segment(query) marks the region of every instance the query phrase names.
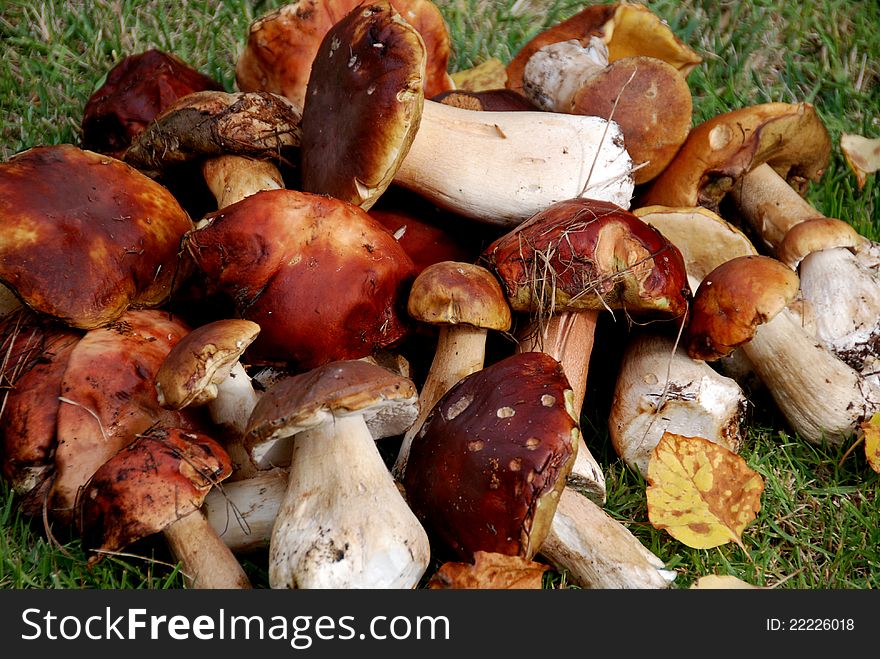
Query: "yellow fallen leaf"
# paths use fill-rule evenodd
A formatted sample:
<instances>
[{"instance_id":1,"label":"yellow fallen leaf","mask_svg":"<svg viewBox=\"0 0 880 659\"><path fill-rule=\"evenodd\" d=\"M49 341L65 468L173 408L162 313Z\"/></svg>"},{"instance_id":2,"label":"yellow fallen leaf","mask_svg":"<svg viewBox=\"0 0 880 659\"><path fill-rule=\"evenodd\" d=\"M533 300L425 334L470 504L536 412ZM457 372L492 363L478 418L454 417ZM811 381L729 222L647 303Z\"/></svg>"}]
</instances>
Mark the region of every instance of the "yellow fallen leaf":
<instances>
[{"instance_id":1,"label":"yellow fallen leaf","mask_svg":"<svg viewBox=\"0 0 880 659\"><path fill-rule=\"evenodd\" d=\"M455 72L450 75L457 89L475 92L488 90L505 88L507 80L506 66L498 58L491 58L472 68Z\"/></svg>"},{"instance_id":2,"label":"yellow fallen leaf","mask_svg":"<svg viewBox=\"0 0 880 659\"><path fill-rule=\"evenodd\" d=\"M861 190L864 186L868 175L880 169L880 138L870 139L860 135L843 133L840 139L840 147L847 163L856 176L858 188Z\"/></svg>"},{"instance_id":3,"label":"yellow fallen leaf","mask_svg":"<svg viewBox=\"0 0 880 659\"><path fill-rule=\"evenodd\" d=\"M474 555L474 564L452 562L448 562L441 566L427 584L429 589L541 589L543 584L543 574L550 566L519 557L490 552L476 551Z\"/></svg>"},{"instance_id":4,"label":"yellow fallen leaf","mask_svg":"<svg viewBox=\"0 0 880 659\"><path fill-rule=\"evenodd\" d=\"M650 522L656 529L665 529L671 536L690 547L700 549L712 548L732 541L742 547L741 535L746 526L752 522L760 508L760 499L765 485L761 476L748 467L744 459L726 448L700 437L687 437L666 432L655 448L648 466L647 508Z\"/></svg>"},{"instance_id":5,"label":"yellow fallen leaf","mask_svg":"<svg viewBox=\"0 0 880 659\"><path fill-rule=\"evenodd\" d=\"M880 412L874 414L871 419L862 423L861 428L863 432L865 453L868 463L873 470L880 473Z\"/></svg>"},{"instance_id":6,"label":"yellow fallen leaf","mask_svg":"<svg viewBox=\"0 0 880 659\"><path fill-rule=\"evenodd\" d=\"M765 589L762 587L753 585L738 578L731 575L706 575L698 579L691 585L690 589Z\"/></svg>"}]
</instances>

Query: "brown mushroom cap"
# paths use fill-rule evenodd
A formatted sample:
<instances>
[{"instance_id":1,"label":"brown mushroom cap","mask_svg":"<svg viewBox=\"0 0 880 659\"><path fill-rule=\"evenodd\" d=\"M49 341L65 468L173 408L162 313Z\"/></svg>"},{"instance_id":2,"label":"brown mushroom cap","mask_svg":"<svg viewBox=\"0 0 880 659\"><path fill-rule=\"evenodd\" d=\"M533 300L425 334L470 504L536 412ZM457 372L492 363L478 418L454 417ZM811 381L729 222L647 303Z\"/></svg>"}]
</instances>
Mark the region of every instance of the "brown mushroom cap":
<instances>
[{"instance_id":1,"label":"brown mushroom cap","mask_svg":"<svg viewBox=\"0 0 880 659\"><path fill-rule=\"evenodd\" d=\"M580 430L572 412L571 389L559 363L546 353L528 352L513 355L460 380L438 402L413 441L404 478L407 501L434 540L433 546L438 554L450 553L470 562L475 551L489 551L532 558L548 532L562 488L574 462Z\"/></svg>"},{"instance_id":2,"label":"brown mushroom cap","mask_svg":"<svg viewBox=\"0 0 880 659\"><path fill-rule=\"evenodd\" d=\"M289 463L291 454L289 438L302 431L330 421L336 416L362 415L374 439L378 439L403 433L416 419L418 412L418 394L412 381L380 366L361 360L344 360L326 364L307 372L278 381L265 392L252 411L245 436L245 444L255 463L262 468Z\"/></svg>"},{"instance_id":3,"label":"brown mushroom cap","mask_svg":"<svg viewBox=\"0 0 880 659\"><path fill-rule=\"evenodd\" d=\"M624 308L639 315L654 312L667 317L677 317L685 312L691 294L681 253L657 230L643 222L630 212L612 203L584 198L560 201L538 213L511 232L492 243L482 254L501 281L513 311L548 313L553 311L587 309L599 310Z\"/></svg>"},{"instance_id":4,"label":"brown mushroom cap","mask_svg":"<svg viewBox=\"0 0 880 659\"><path fill-rule=\"evenodd\" d=\"M795 270L802 260L811 253L825 249L840 247L855 248L865 245L869 240L859 234L852 225L839 219L823 217L803 221L798 223L788 230L776 250L778 259Z\"/></svg>"},{"instance_id":5,"label":"brown mushroom cap","mask_svg":"<svg viewBox=\"0 0 880 659\"><path fill-rule=\"evenodd\" d=\"M481 266L464 262L444 261L429 266L422 271L413 282L408 300L408 312L415 319L421 322L436 324L466 324L481 328L505 331L509 329L512 321L510 308L496 276Z\"/></svg>"},{"instance_id":6,"label":"brown mushroom cap","mask_svg":"<svg viewBox=\"0 0 880 659\"><path fill-rule=\"evenodd\" d=\"M820 179L829 161L831 142L827 129L811 104L768 103L740 109L718 115L693 128L673 160L639 197L638 205L703 206L717 212L720 202L740 178L759 165L767 163L797 191L803 195L809 182Z\"/></svg>"},{"instance_id":7,"label":"brown mushroom cap","mask_svg":"<svg viewBox=\"0 0 880 659\"><path fill-rule=\"evenodd\" d=\"M119 160L69 145L30 148L0 165L0 216L4 217L0 230L0 278L29 308L81 329L92 329L115 321L130 307L156 307L167 301L175 284L184 279L191 264L179 257L180 239L192 226L192 221L167 189Z\"/></svg>"},{"instance_id":8,"label":"brown mushroom cap","mask_svg":"<svg viewBox=\"0 0 880 659\"><path fill-rule=\"evenodd\" d=\"M530 100L520 93L505 88L503 89L491 89L475 91L463 90L449 90L432 97L431 100L455 107L468 110L498 112L517 111L537 111L538 109Z\"/></svg>"},{"instance_id":9,"label":"brown mushroom cap","mask_svg":"<svg viewBox=\"0 0 880 659\"><path fill-rule=\"evenodd\" d=\"M718 266L703 279L695 294L684 342L690 357L712 362L729 354L737 347L751 340L760 325L769 321L796 298L799 287L799 278L793 270L774 258L758 255L735 257Z\"/></svg>"},{"instance_id":10,"label":"brown mushroom cap","mask_svg":"<svg viewBox=\"0 0 880 659\"><path fill-rule=\"evenodd\" d=\"M184 336L170 351L158 369L155 380L159 405L167 409L181 409L189 405L198 406L217 397L217 385L228 377L232 368L259 333L260 329L256 323L242 319L221 319L201 326Z\"/></svg>"},{"instance_id":11,"label":"brown mushroom cap","mask_svg":"<svg viewBox=\"0 0 880 659\"><path fill-rule=\"evenodd\" d=\"M535 52L550 44L576 39L585 44L594 36L602 38L608 48L610 61L640 55L655 57L669 63L685 76L701 62L702 58L675 35L666 23L644 5L627 2L588 6L576 14L538 34L519 51L507 66L508 87L517 91L522 91L524 67Z\"/></svg>"},{"instance_id":12,"label":"brown mushroom cap","mask_svg":"<svg viewBox=\"0 0 880 659\"><path fill-rule=\"evenodd\" d=\"M326 194L368 209L389 186L411 145L419 126L424 99L425 45L417 31L398 14L389 3L381 1L359 6L332 27L324 37L311 68L302 120L302 189L308 192Z\"/></svg>"},{"instance_id":13,"label":"brown mushroom cap","mask_svg":"<svg viewBox=\"0 0 880 659\"><path fill-rule=\"evenodd\" d=\"M159 428L137 438L101 465L87 482L78 501L78 523L85 547L97 553L88 561L94 565L105 553L117 551L143 538L162 531L179 519L198 510L212 487L232 473L231 459L221 445L207 435L177 428L163 429Z\"/></svg>"},{"instance_id":14,"label":"brown mushroom cap","mask_svg":"<svg viewBox=\"0 0 880 659\"><path fill-rule=\"evenodd\" d=\"M259 18L250 26L247 44L237 63L236 76L238 87L244 91L264 90L284 95L301 109L305 106L306 88L312 64L324 35L338 22L363 1L361 0L297 0ZM429 97L455 86L446 71L451 53L451 43L447 28L439 9L430 0L392 0L391 4L402 17L416 29L426 45L427 59L425 85L425 93Z\"/></svg>"},{"instance_id":15,"label":"brown mushroom cap","mask_svg":"<svg viewBox=\"0 0 880 659\"><path fill-rule=\"evenodd\" d=\"M254 364L274 364L302 370L340 359L358 359L397 342L406 335L404 297L414 276L414 264L392 235L360 208L329 197L290 190L261 191L205 217L205 225L187 235L184 245L202 271L216 286L234 299L240 316L258 324L262 330L248 350L248 359Z\"/></svg>"},{"instance_id":16,"label":"brown mushroom cap","mask_svg":"<svg viewBox=\"0 0 880 659\"><path fill-rule=\"evenodd\" d=\"M222 85L217 81L201 73L184 62L176 55L155 49L151 49L142 53L125 57L109 71L105 81L89 98L85 105L82 123L82 148L120 158L135 136L144 130L155 117L179 98L191 93L204 90L222 90Z\"/></svg>"},{"instance_id":17,"label":"brown mushroom cap","mask_svg":"<svg viewBox=\"0 0 880 659\"><path fill-rule=\"evenodd\" d=\"M587 81L573 96L571 112L575 114L592 115L614 120L620 125L626 148L633 160L635 184L640 185L654 178L667 166L687 137L692 123L692 99L689 87L684 77L671 65L658 58L642 56L617 59Z\"/></svg>"}]
</instances>

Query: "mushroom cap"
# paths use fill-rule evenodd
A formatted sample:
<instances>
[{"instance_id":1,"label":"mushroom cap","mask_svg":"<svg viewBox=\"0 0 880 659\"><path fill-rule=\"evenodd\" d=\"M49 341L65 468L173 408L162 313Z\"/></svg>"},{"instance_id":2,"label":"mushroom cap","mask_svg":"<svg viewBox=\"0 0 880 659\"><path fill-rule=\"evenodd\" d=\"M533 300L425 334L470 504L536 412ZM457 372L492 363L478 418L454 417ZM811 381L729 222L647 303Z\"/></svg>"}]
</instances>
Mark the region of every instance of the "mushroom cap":
<instances>
[{"instance_id":1,"label":"mushroom cap","mask_svg":"<svg viewBox=\"0 0 880 659\"><path fill-rule=\"evenodd\" d=\"M289 163L299 158L292 153L299 148L301 140L301 111L283 96L265 92L246 92L203 91L191 93L168 106L146 129L136 136L124 154L124 161L152 176L158 176L173 166L223 155L236 155L255 159Z\"/></svg>"},{"instance_id":2,"label":"mushroom cap","mask_svg":"<svg viewBox=\"0 0 880 659\"><path fill-rule=\"evenodd\" d=\"M608 48L610 61L640 55L655 57L671 64L685 77L703 60L696 52L680 40L663 21L646 6L628 2L589 6L567 19L545 30L534 37L517 53L507 66L508 88L522 92L524 66L534 53L547 45L573 39L581 40L584 45L594 36L602 38Z\"/></svg>"},{"instance_id":3,"label":"mushroom cap","mask_svg":"<svg viewBox=\"0 0 880 659\"><path fill-rule=\"evenodd\" d=\"M312 65L323 37L336 23L361 4L362 0L295 0L259 18L250 26L247 43L237 62L236 78L239 89L243 91L265 90L285 96L301 109L305 106L306 90ZM451 42L444 19L436 5L428 0L392 0L391 5L414 27L425 42L427 54L425 92L428 97L455 87L447 72L448 63L451 53Z\"/></svg>"},{"instance_id":4,"label":"mushroom cap","mask_svg":"<svg viewBox=\"0 0 880 659\"><path fill-rule=\"evenodd\" d=\"M538 109L530 100L523 95L510 89L503 88L472 91L458 89L445 91L431 98L431 100L455 107L468 110L497 112L516 111L537 111Z\"/></svg>"},{"instance_id":5,"label":"mushroom cap","mask_svg":"<svg viewBox=\"0 0 880 659\"><path fill-rule=\"evenodd\" d=\"M725 356L741 345L751 340L761 324L768 322L797 297L800 279L793 270L776 259L760 255L738 256L723 263L706 275L695 293L684 341L689 357L712 362Z\"/></svg>"},{"instance_id":6,"label":"mushroom cap","mask_svg":"<svg viewBox=\"0 0 880 659\"><path fill-rule=\"evenodd\" d=\"M260 328L256 323L243 319L221 319L201 326L190 332L174 345L158 369L155 380L158 402L163 408L177 410L190 405L197 406L216 398L218 384L225 380L246 349L259 334Z\"/></svg>"},{"instance_id":7,"label":"mushroom cap","mask_svg":"<svg viewBox=\"0 0 880 659\"><path fill-rule=\"evenodd\" d=\"M623 309L642 315L655 313L665 317L678 317L686 311L690 293L684 262L678 249L659 232L628 211L612 203L586 198L579 198L558 202L537 213L514 230L492 243L483 253L483 259L491 265L501 282L513 310L541 314L562 310L590 309L594 310Z\"/></svg>"},{"instance_id":8,"label":"mushroom cap","mask_svg":"<svg viewBox=\"0 0 880 659\"><path fill-rule=\"evenodd\" d=\"M87 482L77 502L79 525L85 547L98 553L88 561L93 565L107 552L117 551L143 538L162 531L180 518L198 511L210 489L232 473L231 461L223 446L205 434L178 428L159 428L137 438L101 465Z\"/></svg>"},{"instance_id":9,"label":"mushroom cap","mask_svg":"<svg viewBox=\"0 0 880 659\"><path fill-rule=\"evenodd\" d=\"M30 308L76 328L93 329L116 321L128 308L155 307L167 301L177 283L186 278L191 264L179 257L180 239L194 225L169 190L117 159L68 145L29 148L0 165L0 279Z\"/></svg>"},{"instance_id":10,"label":"mushroom cap","mask_svg":"<svg viewBox=\"0 0 880 659\"><path fill-rule=\"evenodd\" d=\"M776 255L778 259L795 270L802 260L811 253L825 249L841 247L850 248L859 248L869 241L858 233L852 225L839 219L823 217L806 220L798 223L788 230L776 250Z\"/></svg>"},{"instance_id":11,"label":"mushroom cap","mask_svg":"<svg viewBox=\"0 0 880 659\"><path fill-rule=\"evenodd\" d=\"M204 217L204 224L184 238L185 247L206 276L235 301L239 316L257 323L262 330L246 353L252 364L285 366L302 371L331 361L360 358L400 341L406 334L405 296L415 275L412 260L384 227L358 207L333 198L286 189L259 192Z\"/></svg>"},{"instance_id":12,"label":"mushroom cap","mask_svg":"<svg viewBox=\"0 0 880 659\"><path fill-rule=\"evenodd\" d=\"M416 320L427 323L453 325L461 323L480 328L504 331L510 329L512 318L507 299L496 277L484 267L474 264L451 261L444 261L428 266L418 275L412 284L408 301L408 312Z\"/></svg>"},{"instance_id":13,"label":"mushroom cap","mask_svg":"<svg viewBox=\"0 0 880 659\"><path fill-rule=\"evenodd\" d=\"M388 2L381 1L358 6L330 29L325 36L312 64L302 118L302 190L309 192L326 194L369 209L388 187L408 152L420 123L424 99L425 45L417 31L399 15Z\"/></svg>"},{"instance_id":14,"label":"mushroom cap","mask_svg":"<svg viewBox=\"0 0 880 659\"><path fill-rule=\"evenodd\" d=\"M588 79L573 96L571 113L598 116L616 121L622 130L626 148L633 160L635 185L641 185L654 178L667 166L687 137L692 125L692 96L686 80L673 66L656 57L636 56L614 60L604 69Z\"/></svg>"},{"instance_id":15,"label":"mushroom cap","mask_svg":"<svg viewBox=\"0 0 880 659\"><path fill-rule=\"evenodd\" d=\"M470 562L475 551L487 551L532 558L549 531L558 499L575 459L580 430L573 413L571 389L559 362L542 352L525 352L512 355L460 380L438 401L412 443L403 483L408 503L434 540L432 546L438 554L451 554Z\"/></svg>"},{"instance_id":16,"label":"mushroom cap","mask_svg":"<svg viewBox=\"0 0 880 659\"><path fill-rule=\"evenodd\" d=\"M831 141L826 127L811 104L766 103L739 109L718 115L693 128L672 161L639 197L638 205L701 206L717 211L721 201L740 178L759 165L767 163L797 191L803 195L809 182L819 180L826 169L830 157Z\"/></svg>"},{"instance_id":17,"label":"mushroom cap","mask_svg":"<svg viewBox=\"0 0 880 659\"><path fill-rule=\"evenodd\" d=\"M303 431L332 421L337 416L362 415L374 439L401 434L414 423L418 415L418 393L412 381L376 364L361 360L343 360L326 364L306 372L279 381L266 390L252 411L245 434L244 442L256 465L265 468L289 462L291 451L286 449L290 443L282 441Z\"/></svg>"},{"instance_id":18,"label":"mushroom cap","mask_svg":"<svg viewBox=\"0 0 880 659\"><path fill-rule=\"evenodd\" d=\"M179 98L193 92L205 90L222 90L222 85L212 78L201 73L184 62L176 55L155 49L151 49L141 53L125 57L110 70L105 81L86 101L82 122L82 148L121 158L135 136L144 130L155 117Z\"/></svg>"}]
</instances>

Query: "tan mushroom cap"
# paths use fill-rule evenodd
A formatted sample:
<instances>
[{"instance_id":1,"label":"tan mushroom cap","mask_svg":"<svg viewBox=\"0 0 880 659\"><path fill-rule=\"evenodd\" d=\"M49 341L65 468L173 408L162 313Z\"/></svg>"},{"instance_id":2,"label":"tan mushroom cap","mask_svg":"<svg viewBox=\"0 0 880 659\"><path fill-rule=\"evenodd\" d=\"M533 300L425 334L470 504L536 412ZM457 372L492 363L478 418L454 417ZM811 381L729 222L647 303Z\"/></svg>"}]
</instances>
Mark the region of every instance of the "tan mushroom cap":
<instances>
[{"instance_id":1,"label":"tan mushroom cap","mask_svg":"<svg viewBox=\"0 0 880 659\"><path fill-rule=\"evenodd\" d=\"M323 40L312 65L302 119L302 189L307 192L330 195L368 210L389 186L408 152L419 127L424 100L425 46L417 31L386 2L374 2L354 10L330 29Z\"/></svg>"},{"instance_id":2,"label":"tan mushroom cap","mask_svg":"<svg viewBox=\"0 0 880 659\"><path fill-rule=\"evenodd\" d=\"M769 321L796 298L799 288L799 278L793 270L774 258L758 255L735 257L720 265L707 275L696 291L684 341L690 358L713 361L725 356L741 345L752 340L759 326Z\"/></svg>"},{"instance_id":3,"label":"tan mushroom cap","mask_svg":"<svg viewBox=\"0 0 880 659\"><path fill-rule=\"evenodd\" d=\"M257 19L250 27L247 43L237 62L236 77L238 87L244 91L264 90L284 95L300 109L304 107L310 70L322 39L327 32L357 6L361 5L361 0L299 0L289 3ZM425 43L427 54L425 93L429 97L455 86L447 72L448 63L451 53L451 42L445 22L437 6L429 0L392 0L391 4L402 17L415 28Z\"/></svg>"},{"instance_id":4,"label":"tan mushroom cap","mask_svg":"<svg viewBox=\"0 0 880 659\"><path fill-rule=\"evenodd\" d=\"M759 165L767 163L798 192L803 195L809 182L819 180L826 169L830 156L831 142L827 129L813 106L809 104L768 103L740 109L718 115L693 128L675 157L658 177L653 180L638 200L638 205L701 206L717 211L721 201L739 179Z\"/></svg>"},{"instance_id":5,"label":"tan mushroom cap","mask_svg":"<svg viewBox=\"0 0 880 659\"><path fill-rule=\"evenodd\" d=\"M571 113L598 116L615 121L620 125L626 148L632 158L634 166L633 178L636 185L644 184L659 175L673 158L687 137L692 125L692 96L685 78L671 65L656 57L637 56L618 59L587 80L573 96Z\"/></svg>"},{"instance_id":6,"label":"tan mushroom cap","mask_svg":"<svg viewBox=\"0 0 880 659\"><path fill-rule=\"evenodd\" d=\"M108 552L117 551L140 539L162 531L180 518L196 512L213 486L230 475L232 471L230 458L221 445L203 433L173 428L155 430L136 439L101 465L90 478L78 500L78 522L86 548L97 552L88 562L93 565Z\"/></svg>"},{"instance_id":7,"label":"tan mushroom cap","mask_svg":"<svg viewBox=\"0 0 880 659\"><path fill-rule=\"evenodd\" d=\"M167 301L175 286L188 275L189 262L179 257L180 238L193 227L190 218L168 190L130 166L114 158L65 144L30 148L0 165L0 281L12 289L23 303L35 311L80 329L92 329L114 322L129 308L156 307Z\"/></svg>"},{"instance_id":8,"label":"tan mushroom cap","mask_svg":"<svg viewBox=\"0 0 880 659\"><path fill-rule=\"evenodd\" d=\"M444 261L426 267L416 278L411 288L408 303L408 312L416 320L427 323L452 325L465 324L480 328L505 331L510 328L512 320L511 313L505 294L497 278L489 271L481 266L464 262Z\"/></svg>"},{"instance_id":9,"label":"tan mushroom cap","mask_svg":"<svg viewBox=\"0 0 880 659\"><path fill-rule=\"evenodd\" d=\"M157 371L155 382L159 404L164 408L175 410L204 404L217 397L217 385L229 376L232 368L260 332L259 324L243 319L221 319L201 326L186 335L172 348Z\"/></svg>"},{"instance_id":10,"label":"tan mushroom cap","mask_svg":"<svg viewBox=\"0 0 880 659\"><path fill-rule=\"evenodd\" d=\"M811 253L825 249L840 247L851 248L857 248L868 242L866 238L862 236L848 223L838 219L824 217L802 221L788 230L777 249L777 258L791 268L796 269L802 260Z\"/></svg>"},{"instance_id":11,"label":"tan mushroom cap","mask_svg":"<svg viewBox=\"0 0 880 659\"><path fill-rule=\"evenodd\" d=\"M413 382L383 367L361 360L345 360L329 363L306 372L277 382L264 393L252 411L245 435L245 445L257 466L265 468L289 462L291 453L288 442L282 441L302 431L329 422L338 416L362 415L374 439L378 439L403 433L416 420L418 413L418 393Z\"/></svg>"},{"instance_id":12,"label":"tan mushroom cap","mask_svg":"<svg viewBox=\"0 0 880 659\"><path fill-rule=\"evenodd\" d=\"M523 70L530 57L544 46L572 39L581 40L585 45L593 35L602 38L608 48L610 61L633 56L646 56L655 57L669 63L683 76L687 76L702 60L698 53L681 41L662 19L644 5L627 2L589 6L568 19L557 24L538 34L521 49L507 66L508 87L522 92Z\"/></svg>"}]
</instances>

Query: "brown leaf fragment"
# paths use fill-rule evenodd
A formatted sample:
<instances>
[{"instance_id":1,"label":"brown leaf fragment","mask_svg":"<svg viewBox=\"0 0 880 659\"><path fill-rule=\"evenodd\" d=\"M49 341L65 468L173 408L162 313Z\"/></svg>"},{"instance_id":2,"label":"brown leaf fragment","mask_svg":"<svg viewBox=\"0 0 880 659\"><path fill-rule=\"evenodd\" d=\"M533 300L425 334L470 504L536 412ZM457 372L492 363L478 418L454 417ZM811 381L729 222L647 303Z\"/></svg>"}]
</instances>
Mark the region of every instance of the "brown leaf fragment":
<instances>
[{"instance_id":1,"label":"brown leaf fragment","mask_svg":"<svg viewBox=\"0 0 880 659\"><path fill-rule=\"evenodd\" d=\"M441 566L428 582L429 589L542 589L543 572L551 568L547 565L525 559L519 556L513 556L493 552L478 551L474 552L474 563L447 562Z\"/></svg>"},{"instance_id":2,"label":"brown leaf fragment","mask_svg":"<svg viewBox=\"0 0 880 659\"><path fill-rule=\"evenodd\" d=\"M860 135L843 133L840 139L840 147L848 165L856 176L859 191L864 187L868 175L880 169L880 138L871 139Z\"/></svg>"}]
</instances>

